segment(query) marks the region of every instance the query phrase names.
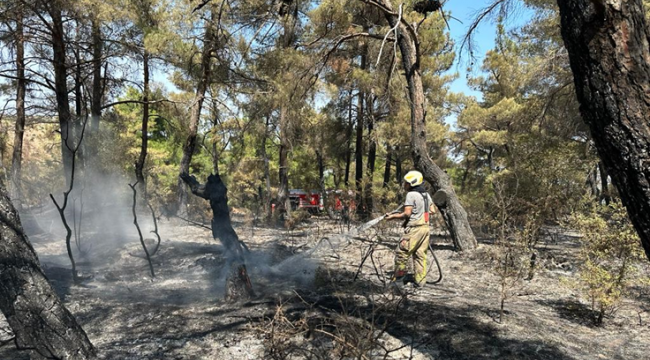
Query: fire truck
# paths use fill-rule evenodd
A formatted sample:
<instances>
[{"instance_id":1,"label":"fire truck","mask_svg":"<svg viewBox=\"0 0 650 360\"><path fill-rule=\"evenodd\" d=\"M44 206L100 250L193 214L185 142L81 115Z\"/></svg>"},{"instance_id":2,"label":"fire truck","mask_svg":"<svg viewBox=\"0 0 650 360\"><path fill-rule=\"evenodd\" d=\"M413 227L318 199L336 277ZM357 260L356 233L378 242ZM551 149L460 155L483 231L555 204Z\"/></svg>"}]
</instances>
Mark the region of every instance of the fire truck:
<instances>
[{"instance_id":1,"label":"fire truck","mask_svg":"<svg viewBox=\"0 0 650 360\"><path fill-rule=\"evenodd\" d=\"M318 213L324 210L324 205L322 197L319 192L310 192L300 189L291 189L289 192L289 196L292 210L301 209L307 209L311 213Z\"/></svg>"}]
</instances>

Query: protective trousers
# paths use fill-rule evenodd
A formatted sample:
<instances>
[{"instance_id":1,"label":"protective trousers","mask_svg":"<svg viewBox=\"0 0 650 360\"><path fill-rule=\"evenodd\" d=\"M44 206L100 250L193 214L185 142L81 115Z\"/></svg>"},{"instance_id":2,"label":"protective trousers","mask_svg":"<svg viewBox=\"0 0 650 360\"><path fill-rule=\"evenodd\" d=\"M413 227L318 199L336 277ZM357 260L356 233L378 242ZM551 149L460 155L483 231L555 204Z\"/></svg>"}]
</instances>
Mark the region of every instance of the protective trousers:
<instances>
[{"instance_id":1,"label":"protective trousers","mask_svg":"<svg viewBox=\"0 0 650 360\"><path fill-rule=\"evenodd\" d=\"M404 234L401 238L396 250L395 259L395 278L399 278L406 275L408 259L413 256L414 269L415 273L414 275L417 285L422 286L426 283L427 267L427 251L429 246L430 234L428 225L420 225L422 226L407 227Z\"/></svg>"}]
</instances>

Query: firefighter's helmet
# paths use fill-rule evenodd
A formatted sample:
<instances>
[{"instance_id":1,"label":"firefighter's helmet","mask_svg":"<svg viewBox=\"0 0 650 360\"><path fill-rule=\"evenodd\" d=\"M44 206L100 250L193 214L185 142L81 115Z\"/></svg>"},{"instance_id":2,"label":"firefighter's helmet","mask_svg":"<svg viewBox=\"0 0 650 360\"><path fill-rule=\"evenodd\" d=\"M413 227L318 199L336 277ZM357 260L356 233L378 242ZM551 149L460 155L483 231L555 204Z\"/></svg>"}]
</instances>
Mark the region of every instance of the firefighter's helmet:
<instances>
[{"instance_id":1,"label":"firefighter's helmet","mask_svg":"<svg viewBox=\"0 0 650 360\"><path fill-rule=\"evenodd\" d=\"M404 180L412 186L417 186L422 184L423 182L423 174L418 171L412 170L414 171L410 171L404 176Z\"/></svg>"}]
</instances>

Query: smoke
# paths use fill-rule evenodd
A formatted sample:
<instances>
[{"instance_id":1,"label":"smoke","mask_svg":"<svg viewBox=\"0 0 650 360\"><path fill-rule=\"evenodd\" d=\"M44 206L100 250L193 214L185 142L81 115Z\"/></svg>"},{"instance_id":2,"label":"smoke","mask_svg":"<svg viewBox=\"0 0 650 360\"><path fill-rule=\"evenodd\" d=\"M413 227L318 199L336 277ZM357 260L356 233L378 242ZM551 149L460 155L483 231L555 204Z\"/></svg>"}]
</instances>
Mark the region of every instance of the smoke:
<instances>
[{"instance_id":1,"label":"smoke","mask_svg":"<svg viewBox=\"0 0 650 360\"><path fill-rule=\"evenodd\" d=\"M95 174L87 170L82 176L78 176L70 193L64 213L68 224L72 231L71 243L73 255L81 271L89 271L98 266L102 266L112 261L122 247L129 244L139 244L139 237L133 222L132 208L133 204L133 194L128 185L127 177L102 173ZM34 246L44 266L71 266L65 247L66 231L58 210L51 199L47 197L39 200L40 206L18 210L25 232ZM138 204L138 221L145 238L150 237L149 233L153 228L153 220L148 208ZM64 203L63 189L51 192L61 208ZM138 201L143 201L139 194Z\"/></svg>"},{"instance_id":2,"label":"smoke","mask_svg":"<svg viewBox=\"0 0 650 360\"><path fill-rule=\"evenodd\" d=\"M65 212L67 220L74 233L71 240L74 257L81 275L89 275L84 290L97 299L122 302L126 301L181 305L222 301L229 269L226 251L208 230L177 221L165 221L159 224L159 232L163 240L160 251L152 258L157 278L151 279L133 220L133 194L128 176L86 171L76 181ZM260 296L285 295L297 288L310 288L314 286L314 279L323 258L337 258L341 249L348 245L358 229L346 234L316 236L310 228L296 236L269 229L257 228L258 237L247 238L248 230L235 223L235 230L252 250L246 254L245 262L255 292ZM66 293L71 285L70 264L65 244L66 233L57 209L48 197L39 200L42 206L21 210L23 225L50 279L60 293ZM145 238L155 238L150 232L154 227L150 211L142 202L138 193L138 221ZM61 206L63 190L51 191ZM150 240L146 242L150 250L154 248L154 241Z\"/></svg>"}]
</instances>

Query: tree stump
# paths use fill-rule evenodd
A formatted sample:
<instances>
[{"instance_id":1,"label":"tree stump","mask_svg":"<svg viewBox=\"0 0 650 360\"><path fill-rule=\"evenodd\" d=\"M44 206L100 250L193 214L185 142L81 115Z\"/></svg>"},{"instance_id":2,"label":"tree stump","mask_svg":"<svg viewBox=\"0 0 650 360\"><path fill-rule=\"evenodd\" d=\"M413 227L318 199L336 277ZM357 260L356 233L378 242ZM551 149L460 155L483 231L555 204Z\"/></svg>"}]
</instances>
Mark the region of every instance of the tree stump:
<instances>
[{"instance_id":1,"label":"tree stump","mask_svg":"<svg viewBox=\"0 0 650 360\"><path fill-rule=\"evenodd\" d=\"M226 281L225 294L225 300L228 302L236 302L242 300L249 300L254 294L251 282L246 269L246 265L235 262L232 262L230 267Z\"/></svg>"},{"instance_id":2,"label":"tree stump","mask_svg":"<svg viewBox=\"0 0 650 360\"><path fill-rule=\"evenodd\" d=\"M203 185L198 182L195 177L183 172L180 176L183 181L190 186L191 191L193 194L209 201L213 214L213 218L211 222L212 233L214 239L219 239L226 249L225 256L227 260L228 274L226 279L225 300L229 302L233 302L250 299L254 294L250 280L246 268L244 257L244 252L245 248L232 226L228 206L227 189L220 176L211 174L208 178L207 183Z\"/></svg>"}]
</instances>

